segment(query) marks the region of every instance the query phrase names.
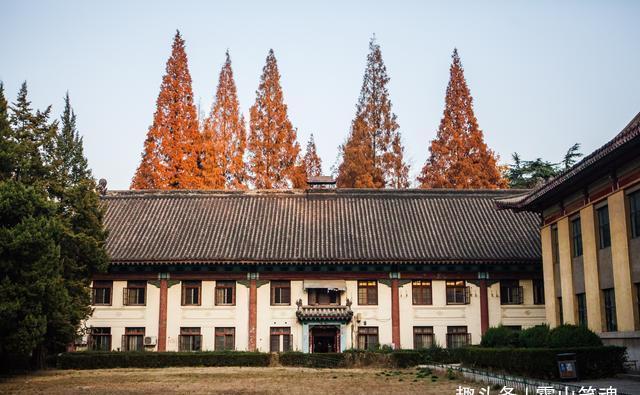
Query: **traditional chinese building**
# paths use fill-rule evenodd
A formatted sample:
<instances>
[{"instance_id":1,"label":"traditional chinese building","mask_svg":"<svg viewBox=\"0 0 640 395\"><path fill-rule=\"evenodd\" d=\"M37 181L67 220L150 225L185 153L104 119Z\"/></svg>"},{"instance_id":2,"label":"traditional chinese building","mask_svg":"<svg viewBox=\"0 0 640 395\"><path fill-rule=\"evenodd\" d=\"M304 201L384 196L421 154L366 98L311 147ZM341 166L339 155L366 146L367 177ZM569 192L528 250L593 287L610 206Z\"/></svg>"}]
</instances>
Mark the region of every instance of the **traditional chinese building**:
<instances>
[{"instance_id":1,"label":"traditional chinese building","mask_svg":"<svg viewBox=\"0 0 640 395\"><path fill-rule=\"evenodd\" d=\"M204 191L124 191L107 193L103 199L107 209L105 222L109 232L107 247L111 260L109 271L92 279L94 315L88 320L88 348L110 350L239 350L323 352L388 345L397 348L422 348L435 343L448 347L479 343L482 333L490 326L528 327L545 321L538 215L496 210L495 201L524 191L311 189L303 190L226 192Z\"/></svg>"},{"instance_id":2,"label":"traditional chinese building","mask_svg":"<svg viewBox=\"0 0 640 395\"><path fill-rule=\"evenodd\" d=\"M624 129L611 140L578 163L551 181L521 196L504 199L498 202L499 206L519 212L535 212L542 216L541 235L545 284L546 320L552 326L565 323L585 325L600 335L605 343L627 346L630 360L640 360L640 113Z\"/></svg>"}]
</instances>

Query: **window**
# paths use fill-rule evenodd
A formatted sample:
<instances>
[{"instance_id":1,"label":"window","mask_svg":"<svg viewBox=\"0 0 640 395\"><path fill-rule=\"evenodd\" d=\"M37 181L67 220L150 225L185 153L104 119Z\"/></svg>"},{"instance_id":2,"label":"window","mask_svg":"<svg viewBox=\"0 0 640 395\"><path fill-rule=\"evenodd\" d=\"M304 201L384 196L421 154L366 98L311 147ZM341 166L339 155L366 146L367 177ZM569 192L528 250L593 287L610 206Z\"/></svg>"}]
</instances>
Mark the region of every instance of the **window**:
<instances>
[{"instance_id":1,"label":"window","mask_svg":"<svg viewBox=\"0 0 640 395\"><path fill-rule=\"evenodd\" d=\"M270 352L284 352L291 351L292 343L292 338L291 331L290 327L270 327Z\"/></svg>"},{"instance_id":2,"label":"window","mask_svg":"<svg viewBox=\"0 0 640 395\"><path fill-rule=\"evenodd\" d=\"M231 327L216 327L215 330L215 351L227 351L235 349L235 328Z\"/></svg>"},{"instance_id":3,"label":"window","mask_svg":"<svg viewBox=\"0 0 640 395\"><path fill-rule=\"evenodd\" d=\"M610 247L611 243L610 228L609 217L608 206L604 206L597 209L598 226L599 248L601 249L605 248Z\"/></svg>"},{"instance_id":4,"label":"window","mask_svg":"<svg viewBox=\"0 0 640 395\"><path fill-rule=\"evenodd\" d=\"M576 295L578 315L578 325L585 326L586 328L587 324L587 314L586 297L585 293L581 293Z\"/></svg>"},{"instance_id":5,"label":"window","mask_svg":"<svg viewBox=\"0 0 640 395\"><path fill-rule=\"evenodd\" d=\"M523 304L523 287L520 286L518 280L501 280L500 283L500 289L501 305L516 305Z\"/></svg>"},{"instance_id":6,"label":"window","mask_svg":"<svg viewBox=\"0 0 640 395\"><path fill-rule=\"evenodd\" d=\"M552 262L555 264L559 264L559 245L558 232L557 225L553 225L551 229L551 238L552 246L551 244L552 252Z\"/></svg>"},{"instance_id":7,"label":"window","mask_svg":"<svg viewBox=\"0 0 640 395\"><path fill-rule=\"evenodd\" d=\"M608 332L613 331L617 331L616 303L615 298L615 293L613 288L603 290L604 297L605 319L605 330Z\"/></svg>"},{"instance_id":8,"label":"window","mask_svg":"<svg viewBox=\"0 0 640 395\"><path fill-rule=\"evenodd\" d=\"M434 335L432 326L417 326L419 327L414 326L413 329L414 345L414 349L431 348L434 344Z\"/></svg>"},{"instance_id":9,"label":"window","mask_svg":"<svg viewBox=\"0 0 640 395\"><path fill-rule=\"evenodd\" d=\"M432 305L432 285L430 280L413 280L412 283L412 300L414 305Z\"/></svg>"},{"instance_id":10,"label":"window","mask_svg":"<svg viewBox=\"0 0 640 395\"><path fill-rule=\"evenodd\" d=\"M290 305L291 301L291 296L290 281L271 281L271 305Z\"/></svg>"},{"instance_id":11,"label":"window","mask_svg":"<svg viewBox=\"0 0 640 395\"><path fill-rule=\"evenodd\" d=\"M123 302L124 306L142 306L146 304L146 281L127 281L127 288L124 289Z\"/></svg>"},{"instance_id":12,"label":"window","mask_svg":"<svg viewBox=\"0 0 640 395\"><path fill-rule=\"evenodd\" d=\"M631 228L631 232L632 238L640 237L640 191L637 191L629 195L630 219Z\"/></svg>"},{"instance_id":13,"label":"window","mask_svg":"<svg viewBox=\"0 0 640 395\"><path fill-rule=\"evenodd\" d=\"M111 327L91 327L90 330L89 345L89 349L93 351L111 351Z\"/></svg>"},{"instance_id":14,"label":"window","mask_svg":"<svg viewBox=\"0 0 640 395\"><path fill-rule=\"evenodd\" d=\"M447 326L447 348L457 348L467 346L471 344L471 335L467 331L467 326Z\"/></svg>"},{"instance_id":15,"label":"window","mask_svg":"<svg viewBox=\"0 0 640 395\"><path fill-rule=\"evenodd\" d=\"M200 305L201 295L201 281L182 281L182 306L196 306Z\"/></svg>"},{"instance_id":16,"label":"window","mask_svg":"<svg viewBox=\"0 0 640 395\"><path fill-rule=\"evenodd\" d=\"M324 288L312 288L307 290L308 294L308 305L340 305L340 291L336 290Z\"/></svg>"},{"instance_id":17,"label":"window","mask_svg":"<svg viewBox=\"0 0 640 395\"><path fill-rule=\"evenodd\" d=\"M358 305L378 305L378 296L377 281L373 280L367 280L363 281L358 281Z\"/></svg>"},{"instance_id":18,"label":"window","mask_svg":"<svg viewBox=\"0 0 640 395\"><path fill-rule=\"evenodd\" d=\"M122 337L122 351L144 351L144 343L145 327L125 327L125 333Z\"/></svg>"},{"instance_id":19,"label":"window","mask_svg":"<svg viewBox=\"0 0 640 395\"><path fill-rule=\"evenodd\" d=\"M378 327L358 327L358 337L357 339L358 349L364 350L368 350L377 349L379 344L378 337Z\"/></svg>"},{"instance_id":20,"label":"window","mask_svg":"<svg viewBox=\"0 0 640 395\"><path fill-rule=\"evenodd\" d=\"M545 303L544 286L544 281L542 280L533 280L533 303L536 305L544 305Z\"/></svg>"},{"instance_id":21,"label":"window","mask_svg":"<svg viewBox=\"0 0 640 395\"><path fill-rule=\"evenodd\" d=\"M216 281L215 296L215 305L235 305L235 291L236 285L235 281L231 280L232 281Z\"/></svg>"},{"instance_id":22,"label":"window","mask_svg":"<svg viewBox=\"0 0 640 395\"><path fill-rule=\"evenodd\" d=\"M571 220L571 224L572 246L572 251L573 257L578 257L583 254L582 249L581 226L581 222L579 216L578 218Z\"/></svg>"},{"instance_id":23,"label":"window","mask_svg":"<svg viewBox=\"0 0 640 395\"><path fill-rule=\"evenodd\" d=\"M113 282L111 281L93 281L92 294L92 305L111 305L111 298L112 294Z\"/></svg>"},{"instance_id":24,"label":"window","mask_svg":"<svg viewBox=\"0 0 640 395\"><path fill-rule=\"evenodd\" d=\"M447 304L468 304L470 300L470 294L469 289L466 285L465 280L457 280L453 281L446 281L446 298Z\"/></svg>"},{"instance_id":25,"label":"window","mask_svg":"<svg viewBox=\"0 0 640 395\"><path fill-rule=\"evenodd\" d=\"M558 297L557 299L558 303L559 321L560 325L564 324L563 310L562 301L562 297Z\"/></svg>"},{"instance_id":26,"label":"window","mask_svg":"<svg viewBox=\"0 0 640 395\"><path fill-rule=\"evenodd\" d=\"M179 346L179 351L189 352L190 351L201 351L201 341L202 339L200 329L199 327L180 327Z\"/></svg>"}]
</instances>

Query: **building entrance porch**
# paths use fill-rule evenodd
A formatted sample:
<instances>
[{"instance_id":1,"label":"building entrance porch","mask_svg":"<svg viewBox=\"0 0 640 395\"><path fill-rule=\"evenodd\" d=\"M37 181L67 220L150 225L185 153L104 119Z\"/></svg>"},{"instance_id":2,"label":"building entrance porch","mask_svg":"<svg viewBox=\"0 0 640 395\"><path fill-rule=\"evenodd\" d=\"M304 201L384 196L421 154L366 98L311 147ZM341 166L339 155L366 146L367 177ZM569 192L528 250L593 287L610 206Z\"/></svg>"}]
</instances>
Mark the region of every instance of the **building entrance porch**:
<instances>
[{"instance_id":1,"label":"building entrance porch","mask_svg":"<svg viewBox=\"0 0 640 395\"><path fill-rule=\"evenodd\" d=\"M315 353L319 353L340 352L340 331L338 326L315 326L309 329L309 336L310 352Z\"/></svg>"}]
</instances>

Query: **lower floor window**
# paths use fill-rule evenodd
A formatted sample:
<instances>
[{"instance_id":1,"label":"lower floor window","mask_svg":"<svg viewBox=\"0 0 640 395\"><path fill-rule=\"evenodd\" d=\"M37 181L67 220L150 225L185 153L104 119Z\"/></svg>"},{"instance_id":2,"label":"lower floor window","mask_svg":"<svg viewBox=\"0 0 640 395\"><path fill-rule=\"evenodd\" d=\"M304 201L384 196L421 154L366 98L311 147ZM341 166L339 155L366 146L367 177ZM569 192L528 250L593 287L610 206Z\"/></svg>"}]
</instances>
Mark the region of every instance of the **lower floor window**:
<instances>
[{"instance_id":1,"label":"lower floor window","mask_svg":"<svg viewBox=\"0 0 640 395\"><path fill-rule=\"evenodd\" d=\"M125 333L122 337L122 351L143 351L144 347L144 343L145 327L125 327Z\"/></svg>"},{"instance_id":2,"label":"lower floor window","mask_svg":"<svg viewBox=\"0 0 640 395\"><path fill-rule=\"evenodd\" d=\"M578 325L585 326L587 326L587 314L586 297L585 293L581 293L576 295L578 315Z\"/></svg>"},{"instance_id":3,"label":"lower floor window","mask_svg":"<svg viewBox=\"0 0 640 395\"><path fill-rule=\"evenodd\" d=\"M231 327L216 327L215 330L215 351L226 351L235 349L235 328Z\"/></svg>"},{"instance_id":4,"label":"lower floor window","mask_svg":"<svg viewBox=\"0 0 640 395\"><path fill-rule=\"evenodd\" d=\"M471 344L471 336L467 330L467 326L447 326L447 348L457 348L467 346Z\"/></svg>"},{"instance_id":5,"label":"lower floor window","mask_svg":"<svg viewBox=\"0 0 640 395\"><path fill-rule=\"evenodd\" d=\"M89 349L95 351L111 351L111 327L94 327L90 329L89 345Z\"/></svg>"},{"instance_id":6,"label":"lower floor window","mask_svg":"<svg viewBox=\"0 0 640 395\"><path fill-rule=\"evenodd\" d=\"M199 327L181 327L179 339L179 351L186 351L184 352L193 351L201 351L201 339L202 339Z\"/></svg>"},{"instance_id":7,"label":"lower floor window","mask_svg":"<svg viewBox=\"0 0 640 395\"><path fill-rule=\"evenodd\" d=\"M358 336L357 340L359 349L366 350L376 349L379 345L378 336L378 327L358 327Z\"/></svg>"},{"instance_id":8,"label":"lower floor window","mask_svg":"<svg viewBox=\"0 0 640 395\"><path fill-rule=\"evenodd\" d=\"M414 343L414 349L431 348L434 344L434 340L433 327L429 326L422 326L420 327L413 327Z\"/></svg>"},{"instance_id":9,"label":"lower floor window","mask_svg":"<svg viewBox=\"0 0 640 395\"><path fill-rule=\"evenodd\" d=\"M291 351L291 327L270 327L270 352L284 352Z\"/></svg>"},{"instance_id":10,"label":"lower floor window","mask_svg":"<svg viewBox=\"0 0 640 395\"><path fill-rule=\"evenodd\" d=\"M615 294L615 290L612 288L603 290L604 301L605 317L605 330L609 332L612 331L617 331L616 303Z\"/></svg>"}]
</instances>

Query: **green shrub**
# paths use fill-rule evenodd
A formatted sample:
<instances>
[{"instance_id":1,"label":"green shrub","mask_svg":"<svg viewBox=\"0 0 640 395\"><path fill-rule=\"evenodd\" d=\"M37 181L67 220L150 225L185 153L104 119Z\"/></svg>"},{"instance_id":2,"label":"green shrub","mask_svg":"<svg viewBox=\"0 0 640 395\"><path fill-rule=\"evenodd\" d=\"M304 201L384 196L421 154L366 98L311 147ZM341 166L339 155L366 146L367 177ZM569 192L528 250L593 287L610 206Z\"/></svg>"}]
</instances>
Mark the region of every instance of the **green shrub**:
<instances>
[{"instance_id":1,"label":"green shrub","mask_svg":"<svg viewBox=\"0 0 640 395\"><path fill-rule=\"evenodd\" d=\"M418 351L414 350L398 350L391 353L391 362L394 367L400 368L404 368L413 367L425 363L424 357L425 356Z\"/></svg>"},{"instance_id":2,"label":"green shrub","mask_svg":"<svg viewBox=\"0 0 640 395\"><path fill-rule=\"evenodd\" d=\"M270 355L265 353L251 352L236 352L231 351L227 352L76 352L60 354L57 359L57 367L61 369L96 369L119 368L159 368L177 366L268 366L270 362Z\"/></svg>"},{"instance_id":3,"label":"green shrub","mask_svg":"<svg viewBox=\"0 0 640 395\"><path fill-rule=\"evenodd\" d=\"M557 354L562 353L576 353L576 361L578 373L581 379L589 378L610 377L622 371L626 352L625 347L611 346L598 346L600 347L550 348L492 348L474 347L466 348L463 353L459 354L462 363L468 366L487 368L514 374L537 378L558 379Z\"/></svg>"},{"instance_id":4,"label":"green shrub","mask_svg":"<svg viewBox=\"0 0 640 395\"><path fill-rule=\"evenodd\" d=\"M549 346L552 348L575 347L593 347L602 346L602 341L594 332L583 326L569 325L565 324L556 327L550 331L549 338Z\"/></svg>"},{"instance_id":5,"label":"green shrub","mask_svg":"<svg viewBox=\"0 0 640 395\"><path fill-rule=\"evenodd\" d=\"M519 332L513 329L502 326L497 327L493 327L488 329L482 337L481 342L481 346L486 347L517 347L519 344Z\"/></svg>"},{"instance_id":6,"label":"green shrub","mask_svg":"<svg viewBox=\"0 0 640 395\"><path fill-rule=\"evenodd\" d=\"M548 324L540 324L520 331L519 336L519 342L521 347L528 348L542 348L549 347L549 340L550 330Z\"/></svg>"},{"instance_id":7,"label":"green shrub","mask_svg":"<svg viewBox=\"0 0 640 395\"><path fill-rule=\"evenodd\" d=\"M297 366L319 368L332 368L347 367L348 357L349 359L349 353L323 353L314 354L298 352L284 352L279 355L279 362L284 366Z\"/></svg>"}]
</instances>

